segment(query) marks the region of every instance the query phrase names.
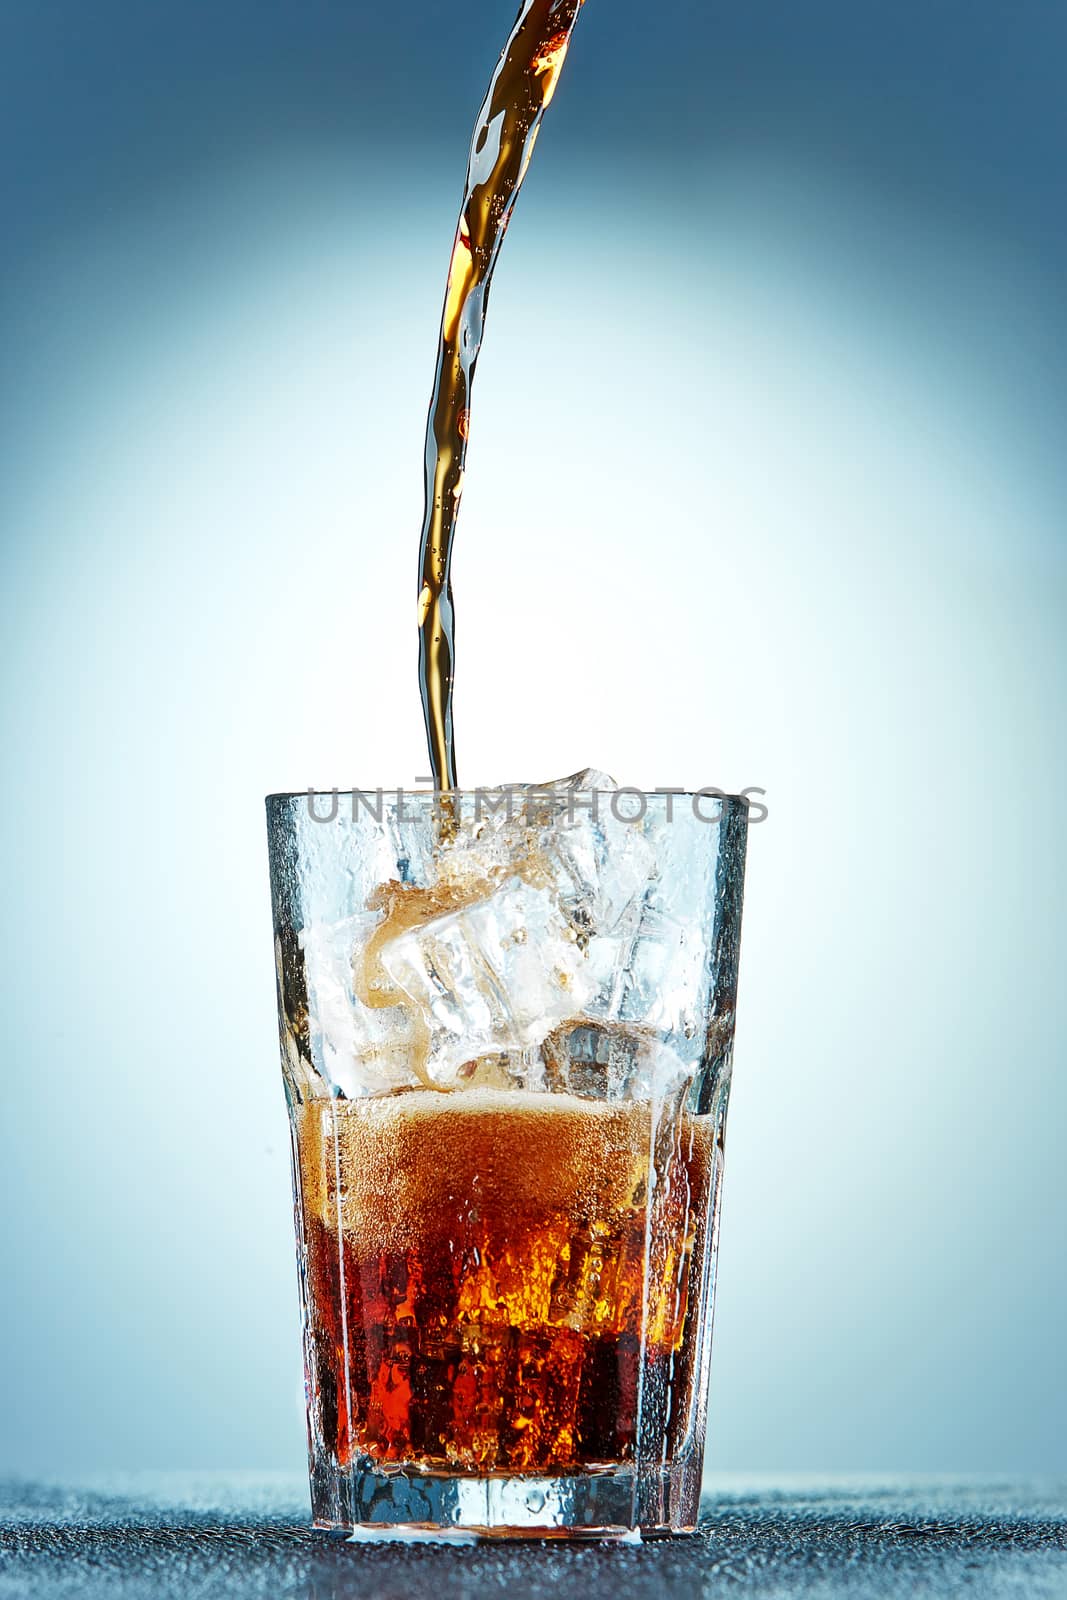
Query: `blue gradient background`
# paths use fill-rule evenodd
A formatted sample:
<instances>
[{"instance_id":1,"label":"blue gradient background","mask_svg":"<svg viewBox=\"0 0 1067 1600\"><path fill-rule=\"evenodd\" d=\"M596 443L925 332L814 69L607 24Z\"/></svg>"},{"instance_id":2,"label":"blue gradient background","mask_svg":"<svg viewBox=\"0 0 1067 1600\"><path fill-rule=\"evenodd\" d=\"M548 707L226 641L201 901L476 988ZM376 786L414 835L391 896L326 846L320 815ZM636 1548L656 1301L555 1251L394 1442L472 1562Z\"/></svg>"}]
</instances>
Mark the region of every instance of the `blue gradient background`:
<instances>
[{"instance_id":1,"label":"blue gradient background","mask_svg":"<svg viewBox=\"0 0 1067 1600\"><path fill-rule=\"evenodd\" d=\"M713 1380L710 1465L719 1470L1051 1472L1065 1467L1063 800L1067 212L1063 209L1065 8L1049 0L726 6L591 0L503 255L479 380L457 561L459 754L465 782L544 777L595 762L633 783L764 785L771 815L752 835ZM300 1466L304 1447L284 1111L279 1082L261 795L275 787L408 781L425 768L413 669L421 440L447 256L472 117L512 10L505 1L370 9L352 4L11 0L0 12L0 367L6 1022L0 1353L0 1468L31 1471L190 1465Z\"/></svg>"}]
</instances>

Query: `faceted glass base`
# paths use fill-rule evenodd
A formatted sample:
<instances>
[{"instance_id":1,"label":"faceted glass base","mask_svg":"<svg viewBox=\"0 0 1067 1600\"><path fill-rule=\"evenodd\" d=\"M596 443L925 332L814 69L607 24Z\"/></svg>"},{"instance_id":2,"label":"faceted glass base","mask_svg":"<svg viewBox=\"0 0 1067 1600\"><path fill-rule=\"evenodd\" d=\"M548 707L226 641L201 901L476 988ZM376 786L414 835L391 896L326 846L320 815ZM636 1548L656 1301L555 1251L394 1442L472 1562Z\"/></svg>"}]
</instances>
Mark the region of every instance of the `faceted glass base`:
<instances>
[{"instance_id":1,"label":"faceted glass base","mask_svg":"<svg viewBox=\"0 0 1067 1600\"><path fill-rule=\"evenodd\" d=\"M631 1467L595 1469L580 1474L556 1477L530 1474L469 1476L360 1465L351 1472L317 1473L314 1488L314 1526L318 1531L355 1540L402 1537L469 1542L480 1539L547 1538L631 1540L695 1531L700 1487L700 1462L693 1459L638 1473Z\"/></svg>"}]
</instances>

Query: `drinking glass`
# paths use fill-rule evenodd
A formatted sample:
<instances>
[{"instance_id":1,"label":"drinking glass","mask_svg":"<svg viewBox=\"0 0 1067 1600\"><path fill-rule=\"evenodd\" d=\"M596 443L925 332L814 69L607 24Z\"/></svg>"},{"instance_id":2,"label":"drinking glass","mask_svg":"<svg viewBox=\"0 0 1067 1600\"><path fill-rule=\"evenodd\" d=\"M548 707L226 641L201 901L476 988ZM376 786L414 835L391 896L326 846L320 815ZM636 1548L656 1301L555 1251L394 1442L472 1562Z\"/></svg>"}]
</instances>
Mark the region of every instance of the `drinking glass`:
<instances>
[{"instance_id":1,"label":"drinking glass","mask_svg":"<svg viewBox=\"0 0 1067 1600\"><path fill-rule=\"evenodd\" d=\"M635 1537L689 1531L696 1525L703 1458L724 1136L730 1080L747 822L747 802L727 795L619 790L592 774L546 787L442 794L385 791L273 794L267 803L282 1065L290 1119L313 1525L340 1535Z\"/></svg>"}]
</instances>

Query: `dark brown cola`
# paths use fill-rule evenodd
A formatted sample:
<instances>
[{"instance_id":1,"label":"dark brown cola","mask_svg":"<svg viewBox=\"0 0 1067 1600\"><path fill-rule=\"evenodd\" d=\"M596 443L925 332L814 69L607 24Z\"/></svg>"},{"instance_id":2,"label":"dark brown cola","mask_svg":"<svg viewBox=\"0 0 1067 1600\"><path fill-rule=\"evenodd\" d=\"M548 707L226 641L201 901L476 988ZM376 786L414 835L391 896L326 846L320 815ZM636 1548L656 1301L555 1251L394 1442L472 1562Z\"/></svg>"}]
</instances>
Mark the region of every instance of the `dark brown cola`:
<instances>
[{"instance_id":1,"label":"dark brown cola","mask_svg":"<svg viewBox=\"0 0 1067 1600\"><path fill-rule=\"evenodd\" d=\"M297 1108L296 1141L305 1266L306 1348L314 1451L346 1467L358 1460L443 1472L559 1474L632 1462L642 1383L670 1392L665 1406L677 1429L689 1414L697 1338L684 1338L688 1318L697 1319L712 1166L711 1120L644 1104L585 1101L568 1094L481 1090L449 1095L417 1090L378 1099L315 1101Z\"/></svg>"}]
</instances>

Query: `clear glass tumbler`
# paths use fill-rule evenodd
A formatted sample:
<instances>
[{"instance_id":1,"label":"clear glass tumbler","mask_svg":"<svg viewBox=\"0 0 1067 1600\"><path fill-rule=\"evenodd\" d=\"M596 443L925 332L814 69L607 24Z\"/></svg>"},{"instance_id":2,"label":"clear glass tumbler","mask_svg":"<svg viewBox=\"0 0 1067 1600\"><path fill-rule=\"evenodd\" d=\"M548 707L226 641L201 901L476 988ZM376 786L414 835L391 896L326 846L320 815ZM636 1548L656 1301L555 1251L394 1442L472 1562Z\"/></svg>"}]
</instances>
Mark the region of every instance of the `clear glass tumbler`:
<instances>
[{"instance_id":1,"label":"clear glass tumbler","mask_svg":"<svg viewBox=\"0 0 1067 1600\"><path fill-rule=\"evenodd\" d=\"M748 807L740 798L618 790L592 773L554 785L443 796L399 791L272 795L267 802L283 1072L291 1124L314 1526L354 1537L408 1530L440 1536L643 1536L692 1530L697 1518L703 1454L724 1131L729 1090Z\"/></svg>"}]
</instances>

